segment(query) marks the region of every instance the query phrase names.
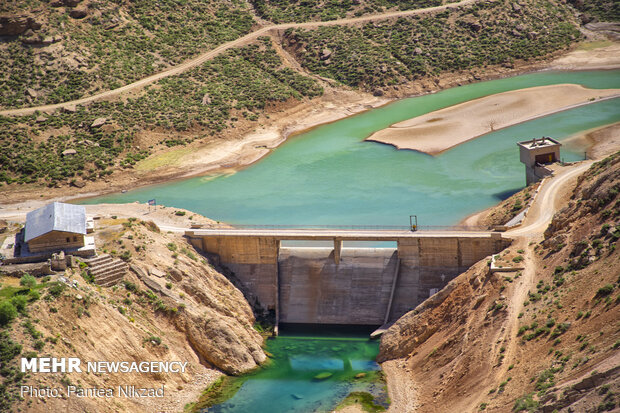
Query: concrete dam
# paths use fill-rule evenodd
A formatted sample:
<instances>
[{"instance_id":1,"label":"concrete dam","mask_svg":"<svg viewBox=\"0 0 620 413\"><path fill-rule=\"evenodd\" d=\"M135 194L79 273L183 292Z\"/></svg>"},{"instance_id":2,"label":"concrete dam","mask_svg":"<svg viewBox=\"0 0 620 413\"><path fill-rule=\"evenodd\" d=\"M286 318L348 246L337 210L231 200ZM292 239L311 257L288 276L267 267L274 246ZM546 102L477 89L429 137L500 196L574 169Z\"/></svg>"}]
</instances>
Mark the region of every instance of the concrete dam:
<instances>
[{"instance_id":1,"label":"concrete dam","mask_svg":"<svg viewBox=\"0 0 620 413\"><path fill-rule=\"evenodd\" d=\"M480 232L381 230L283 230L207 229L186 231L185 235L196 249L219 256L220 264L230 269L264 309L275 311L276 323L346 324L379 325L395 320L418 305L476 262L506 248L512 241L495 232ZM343 241L396 241L397 248L342 248ZM282 247L280 242L289 240L314 241L333 241L333 248L309 247Z\"/></svg>"}]
</instances>

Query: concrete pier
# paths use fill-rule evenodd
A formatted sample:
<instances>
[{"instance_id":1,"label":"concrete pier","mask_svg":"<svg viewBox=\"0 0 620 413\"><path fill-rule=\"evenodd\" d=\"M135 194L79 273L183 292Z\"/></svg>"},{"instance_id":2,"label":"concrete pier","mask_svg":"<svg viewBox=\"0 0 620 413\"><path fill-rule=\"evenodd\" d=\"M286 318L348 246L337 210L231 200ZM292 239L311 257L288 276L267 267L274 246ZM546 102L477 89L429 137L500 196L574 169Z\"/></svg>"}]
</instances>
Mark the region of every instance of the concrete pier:
<instances>
[{"instance_id":1,"label":"concrete pier","mask_svg":"<svg viewBox=\"0 0 620 413\"><path fill-rule=\"evenodd\" d=\"M266 310L275 310L277 321L285 323L353 324L381 325L396 319L422 302L476 262L507 247L511 243L499 233L485 232L426 231L422 232L396 231L323 230L190 230L185 233L191 243L197 248L220 257L220 262L231 270ZM285 248L280 245L281 240L329 240L334 242L334 248ZM342 248L343 241L396 241L398 248Z\"/></svg>"}]
</instances>

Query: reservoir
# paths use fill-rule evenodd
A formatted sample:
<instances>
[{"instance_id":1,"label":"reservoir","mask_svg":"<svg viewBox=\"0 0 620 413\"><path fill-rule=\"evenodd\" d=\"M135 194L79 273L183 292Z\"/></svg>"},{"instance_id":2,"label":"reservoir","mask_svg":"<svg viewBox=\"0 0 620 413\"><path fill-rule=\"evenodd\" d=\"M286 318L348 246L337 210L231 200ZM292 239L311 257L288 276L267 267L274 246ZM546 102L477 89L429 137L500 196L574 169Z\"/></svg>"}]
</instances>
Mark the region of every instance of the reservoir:
<instances>
[{"instance_id":1,"label":"reservoir","mask_svg":"<svg viewBox=\"0 0 620 413\"><path fill-rule=\"evenodd\" d=\"M469 214L488 207L525 186L524 166L520 163L516 142L534 137L549 136L561 140L583 131L620 121L620 98L591 104L530 121L488 134L460 145L435 157L409 150L398 150L388 145L363 141L367 136L396 122L483 96L528 87L567 83L579 84L591 88L620 88L620 70L608 71L560 72L542 72L462 86L427 95L405 99L335 122L321 126L291 138L259 162L234 174L198 177L87 200L86 203L146 201L155 198L160 205L189 209L216 220L237 224L333 225L408 225L410 213L418 216L420 226L453 225ZM583 159L583 152L573 153L562 147L562 157L566 161Z\"/></svg>"}]
</instances>

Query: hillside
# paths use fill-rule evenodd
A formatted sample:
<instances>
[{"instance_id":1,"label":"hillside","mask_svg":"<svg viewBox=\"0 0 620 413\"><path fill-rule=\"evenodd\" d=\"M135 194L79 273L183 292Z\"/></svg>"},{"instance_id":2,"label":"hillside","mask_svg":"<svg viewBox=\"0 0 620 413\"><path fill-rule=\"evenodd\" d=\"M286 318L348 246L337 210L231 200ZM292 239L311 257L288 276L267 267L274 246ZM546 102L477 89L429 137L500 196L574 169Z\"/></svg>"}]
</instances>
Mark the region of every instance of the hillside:
<instances>
[{"instance_id":1,"label":"hillside","mask_svg":"<svg viewBox=\"0 0 620 413\"><path fill-rule=\"evenodd\" d=\"M299 0L288 1L276 0L249 0L258 16L274 23L320 21L327 21L379 13L396 10L406 10L426 8L454 2L449 0L398 0L394 1L380 0L367 0L321 1L311 2Z\"/></svg>"},{"instance_id":2,"label":"hillside","mask_svg":"<svg viewBox=\"0 0 620 413\"><path fill-rule=\"evenodd\" d=\"M97 223L95 235L100 252L123 258L131 267L120 284L109 289L93 285L82 265L66 271L62 280L58 275L36 279L33 284L9 277L2 277L0 293L0 319L2 331L3 383L0 410L37 412L58 411L90 411L105 412L128 411L181 411L186 404L195 402L202 391L223 373L238 374L256 367L266 359L262 349L263 337L254 329L255 319L252 309L238 289L211 265L178 234L165 233L149 221L105 215ZM186 373L139 373L94 375L84 373L23 375L16 370L20 356L78 357L83 361L176 361L189 362ZM165 397L140 399L117 397L112 404L104 398L92 397L44 400L28 397L23 402L18 398L19 385L62 387L72 384L90 388L133 384L140 387L165 387ZM172 221L181 226L189 217L169 209L159 211L159 220ZM19 310L15 319L6 318L8 303ZM194 221L208 221L201 217L188 213Z\"/></svg>"},{"instance_id":3,"label":"hillside","mask_svg":"<svg viewBox=\"0 0 620 413\"><path fill-rule=\"evenodd\" d=\"M519 239L500 256L514 256L510 264L521 269L508 272L491 272L487 262L482 261L457 278L435 297L400 319L383 335L379 357L388 373L388 382L414 381L417 394L402 395L391 393L396 406L410 397L417 400L420 412L465 411L481 410L498 412L519 411L612 411L618 406L617 393L619 389L618 350L620 343L617 321L620 309L620 258L616 247L620 232L619 220L620 202L620 152L594 164L578 181L566 206L557 213L545 233L539 237Z\"/></svg>"},{"instance_id":4,"label":"hillside","mask_svg":"<svg viewBox=\"0 0 620 413\"><path fill-rule=\"evenodd\" d=\"M247 5L241 1L206 2L198 0L173 1L167 0L158 1L155 7L151 1L76 0L30 1L8 0L0 4L0 36L6 36L7 41L0 43L0 64L4 69L0 74L0 108L32 106L68 101L102 90L114 89L179 63L198 53L239 37L249 32L255 23Z\"/></svg>"},{"instance_id":5,"label":"hillside","mask_svg":"<svg viewBox=\"0 0 620 413\"><path fill-rule=\"evenodd\" d=\"M401 18L395 21L369 23L362 26L325 27L314 30L290 29L286 32L284 44L308 70L339 81L344 84L382 93L387 92L376 88L398 89L399 85L428 76L436 76L443 72L465 70L495 65L513 66L515 61L540 58L558 50L565 48L580 37L571 9L562 3L551 0L528 0L517 3L506 1L480 2L430 15Z\"/></svg>"},{"instance_id":6,"label":"hillside","mask_svg":"<svg viewBox=\"0 0 620 413\"><path fill-rule=\"evenodd\" d=\"M328 27L265 31L265 36L214 55L202 64L112 98L85 105L68 105L62 110L42 112L27 116L0 116L0 183L8 193L20 192L25 184L33 188L74 186L74 191L93 191L91 182L124 182L138 180L150 183L158 177L192 173L188 170L165 171L152 166L136 171L141 161L165 154L178 157L198 149L238 140L259 127L276 124L283 111L345 103L339 94L354 90L357 99L368 99L366 92L393 97L408 96L503 73L513 73L562 52L581 38L574 9L556 0L525 0L517 3L503 1L477 2L454 9L361 24L348 22ZM254 13L263 6L265 15L293 10L301 14L305 6L291 8L282 2L254 2L253 8L243 2L205 3L195 0L179 2L163 1L152 7L143 2L84 1L80 2L6 2L0 8L0 35L6 35L0 47L2 97L1 108L20 107L67 101L118 87L164 69L256 29ZM322 12L343 6L348 14L377 15L385 11L415 9L431 5L432 1L403 1L396 4L374 1L323 3L313 11ZM88 10L85 18L70 17L78 8ZM294 17L293 21L317 20L317 16Z\"/></svg>"}]
</instances>

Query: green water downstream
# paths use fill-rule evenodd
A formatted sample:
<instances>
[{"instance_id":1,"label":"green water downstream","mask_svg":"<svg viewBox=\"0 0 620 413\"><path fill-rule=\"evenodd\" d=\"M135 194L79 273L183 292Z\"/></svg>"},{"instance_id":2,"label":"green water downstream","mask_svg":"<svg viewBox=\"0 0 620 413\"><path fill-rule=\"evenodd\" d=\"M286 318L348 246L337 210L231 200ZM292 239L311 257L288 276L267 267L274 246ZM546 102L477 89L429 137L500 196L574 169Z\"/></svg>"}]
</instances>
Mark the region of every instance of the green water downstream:
<instances>
[{"instance_id":1,"label":"green water downstream","mask_svg":"<svg viewBox=\"0 0 620 413\"><path fill-rule=\"evenodd\" d=\"M225 401L215 400L216 404L201 407L198 411L222 413L293 413L332 412L350 393L364 393L376 408L389 406L385 387L378 364L374 360L378 352L379 342L368 340L369 331L344 332L333 329L318 329L312 333L307 329L295 332L285 331L279 337L267 340L266 349L272 356L267 367L242 377L225 379L223 388Z\"/></svg>"},{"instance_id":2,"label":"green water downstream","mask_svg":"<svg viewBox=\"0 0 620 413\"><path fill-rule=\"evenodd\" d=\"M567 83L579 84L592 88L620 88L620 70L580 72L543 72L461 86L433 94L405 99L329 124L321 126L290 139L259 162L234 174L193 178L88 200L87 203L146 201L153 198L160 204L188 209L217 220L238 224L266 224L407 225L409 214L417 214L421 225L453 225L467 215L490 206L525 185L524 166L520 163L516 142L534 137L551 136L561 140L585 130L620 121L620 99L616 99L595 103L527 122L492 133L458 146L435 157L408 150L399 151L390 146L362 140L372 133L399 121L483 96L528 87ZM563 148L562 156L566 161L583 159L583 153L574 153Z\"/></svg>"}]
</instances>

